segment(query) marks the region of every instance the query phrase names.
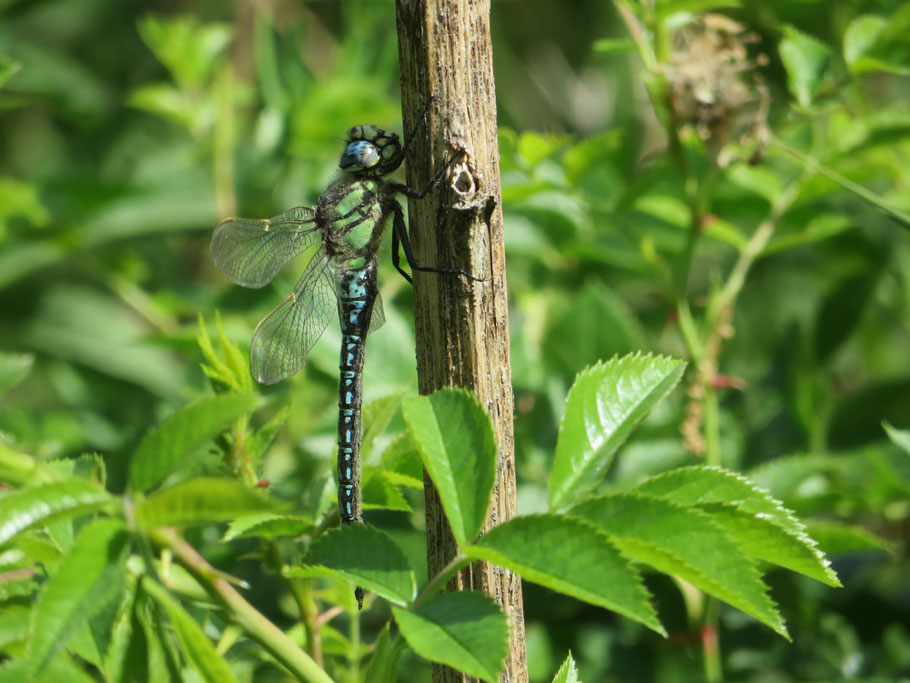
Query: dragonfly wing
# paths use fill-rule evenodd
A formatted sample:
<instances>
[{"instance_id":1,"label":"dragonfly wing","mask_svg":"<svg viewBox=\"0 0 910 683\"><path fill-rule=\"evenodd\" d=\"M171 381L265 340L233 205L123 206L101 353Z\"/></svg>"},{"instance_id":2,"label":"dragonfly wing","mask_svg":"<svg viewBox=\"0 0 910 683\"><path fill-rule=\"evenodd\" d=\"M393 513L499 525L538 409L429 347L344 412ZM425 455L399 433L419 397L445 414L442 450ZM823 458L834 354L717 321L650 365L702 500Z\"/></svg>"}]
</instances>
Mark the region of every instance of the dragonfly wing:
<instances>
[{"instance_id":1,"label":"dragonfly wing","mask_svg":"<svg viewBox=\"0 0 910 683\"><path fill-rule=\"evenodd\" d=\"M379 329L385 322L385 319L381 295L377 293L376 297L374 301L368 333L372 333Z\"/></svg>"},{"instance_id":2,"label":"dragonfly wing","mask_svg":"<svg viewBox=\"0 0 910 683\"><path fill-rule=\"evenodd\" d=\"M211 254L218 268L232 281L245 287L260 288L269 283L283 266L296 256L314 244L319 234L315 221L315 211L308 207L297 207L269 219L228 218L216 225L211 244Z\"/></svg>"},{"instance_id":3,"label":"dragonfly wing","mask_svg":"<svg viewBox=\"0 0 910 683\"><path fill-rule=\"evenodd\" d=\"M299 281L294 292L260 322L254 333L251 344L251 374L261 384L273 384L298 372L303 366L310 350L322 334L337 308L332 272L327 257L312 259Z\"/></svg>"}]
</instances>

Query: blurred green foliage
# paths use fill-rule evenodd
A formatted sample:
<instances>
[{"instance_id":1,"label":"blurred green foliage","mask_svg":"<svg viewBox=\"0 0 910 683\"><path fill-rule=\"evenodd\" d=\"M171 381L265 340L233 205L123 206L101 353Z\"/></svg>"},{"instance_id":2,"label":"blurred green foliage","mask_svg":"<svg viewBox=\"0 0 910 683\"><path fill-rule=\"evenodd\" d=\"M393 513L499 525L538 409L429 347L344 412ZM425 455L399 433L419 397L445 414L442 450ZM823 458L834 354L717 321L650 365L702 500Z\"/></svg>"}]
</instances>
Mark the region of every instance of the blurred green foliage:
<instances>
[{"instance_id":1,"label":"blurred green foliage","mask_svg":"<svg viewBox=\"0 0 910 683\"><path fill-rule=\"evenodd\" d=\"M890 440L881 422L910 428L910 104L907 100L910 10L898 0L870 2L530 1L492 3L510 306L520 512L543 511L563 398L576 372L600 359L643 349L690 360L684 386L654 412L620 453L604 487L624 488L677 465L704 462L742 471L806 519L846 587L837 591L781 571L767 576L794 639L791 645L735 609L711 607L662 575L649 581L670 640L595 607L525 584L525 609L532 681L549 680L571 649L582 680L703 681L701 625L717 625L725 681L892 680L910 673L907 534L910 473L907 449ZM253 324L294 285L293 267L263 291L241 291L218 274L208 258L208 237L217 219L232 214L264 217L316 199L335 171L343 131L360 122L401 130L393 2L192 3L177 13L170 4L11 0L0 4L0 430L4 445L46 462L98 452L67 467L103 469L109 491L127 490L132 455L152 425L214 389L254 392L263 400L252 417L226 413L218 450L194 460L194 472L230 474L247 484L270 481L272 494L314 513L324 512L331 483L339 334L331 325L300 377L269 389L241 386L232 344L246 350ZM387 435L401 430L400 395L416 385L409 289L390 269L380 276L388 324L369 340L364 384L376 424L374 453L393 459L409 445ZM261 546L251 538L219 544L219 534L196 533L192 541L214 565L249 582L248 599L282 627L295 624L301 602L276 588L269 564L248 559ZM409 512L376 511L372 518L421 566L422 540ZM332 624L323 634L323 651L351 670L352 643ZM33 542L32 555L51 563L74 539L60 532ZM199 314L214 329L216 310L225 318L220 348L197 340ZM250 656L233 674L277 681L276 670ZM166 676L168 657L149 639L151 667ZM0 595L16 608L35 587L20 586ZM371 637L386 617L367 613L363 627ZM64 661L55 673L81 679L87 675ZM117 528L94 534L119 549ZM149 630L144 612L136 608L132 626ZM421 496L409 494L401 510L420 505ZM269 546L294 556L286 538Z\"/></svg>"}]
</instances>

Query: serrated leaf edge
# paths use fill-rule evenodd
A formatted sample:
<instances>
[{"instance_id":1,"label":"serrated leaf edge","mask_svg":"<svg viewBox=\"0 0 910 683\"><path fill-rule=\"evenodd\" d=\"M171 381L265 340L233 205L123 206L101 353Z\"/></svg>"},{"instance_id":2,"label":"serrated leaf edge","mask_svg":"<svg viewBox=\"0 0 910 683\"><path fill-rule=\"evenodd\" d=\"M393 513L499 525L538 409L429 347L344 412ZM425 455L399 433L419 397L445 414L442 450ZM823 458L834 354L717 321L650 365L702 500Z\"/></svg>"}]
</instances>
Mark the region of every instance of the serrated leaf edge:
<instances>
[{"instance_id":1,"label":"serrated leaf edge","mask_svg":"<svg viewBox=\"0 0 910 683\"><path fill-rule=\"evenodd\" d=\"M773 514L763 511L749 510L747 500L709 500L702 503L722 503L734 506L743 513L753 515L757 518L768 521L786 534L808 548L819 564L826 575L839 587L840 583L831 566L831 562L822 551L815 540L810 536L806 527L782 502L775 498L767 491L739 473L716 466L701 466L693 465L672 470L658 475L641 484L645 485L649 481L667 478L686 471L710 471L718 473L743 485L759 498L764 503L773 509ZM674 502L669 498L652 494L645 491L641 494ZM696 506L703 502L699 501Z\"/></svg>"}]
</instances>

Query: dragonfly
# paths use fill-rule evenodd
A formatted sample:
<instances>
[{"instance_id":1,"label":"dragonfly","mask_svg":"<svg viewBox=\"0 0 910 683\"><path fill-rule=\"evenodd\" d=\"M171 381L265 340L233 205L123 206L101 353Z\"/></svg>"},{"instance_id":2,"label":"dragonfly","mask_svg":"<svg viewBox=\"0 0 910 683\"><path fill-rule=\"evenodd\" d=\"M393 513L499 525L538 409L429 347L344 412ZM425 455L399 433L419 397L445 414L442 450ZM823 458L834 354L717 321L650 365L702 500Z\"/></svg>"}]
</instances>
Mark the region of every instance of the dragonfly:
<instances>
[{"instance_id":1,"label":"dragonfly","mask_svg":"<svg viewBox=\"0 0 910 683\"><path fill-rule=\"evenodd\" d=\"M340 318L342 337L340 359L337 473L339 513L343 524L361 523L360 472L361 415L365 342L367 335L381 327L385 319L377 285L377 253L388 222L392 223L392 262L409 283L412 277L400 266L400 246L412 271L453 274L481 280L463 271L421 266L415 261L397 194L420 200L428 195L439 183L452 158L436 172L428 185L420 191L385 179L405 160L406 150L396 134L368 124L351 127L339 164L340 172L313 207L298 206L268 219L228 218L217 223L210 248L215 265L234 283L251 288L264 288L293 258L317 245L293 291L257 325L250 346L251 373L260 384L274 384L301 371L308 354L336 313ZM354 592L361 609L364 592L359 586Z\"/></svg>"}]
</instances>

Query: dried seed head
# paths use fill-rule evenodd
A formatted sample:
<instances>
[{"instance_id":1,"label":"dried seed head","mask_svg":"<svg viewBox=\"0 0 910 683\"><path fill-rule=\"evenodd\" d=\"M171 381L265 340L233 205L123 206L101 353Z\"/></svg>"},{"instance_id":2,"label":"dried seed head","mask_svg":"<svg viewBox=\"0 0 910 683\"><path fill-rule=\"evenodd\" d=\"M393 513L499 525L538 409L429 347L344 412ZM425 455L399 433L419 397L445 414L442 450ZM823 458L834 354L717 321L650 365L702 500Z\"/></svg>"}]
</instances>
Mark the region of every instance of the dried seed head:
<instances>
[{"instance_id":1,"label":"dried seed head","mask_svg":"<svg viewBox=\"0 0 910 683\"><path fill-rule=\"evenodd\" d=\"M770 98L768 90L756 69L768 62L764 54L750 58L748 46L758 42L757 34L746 31L742 25L722 15L706 13L694 17L692 21L673 34L671 64L664 69L670 89L670 101L678 120L696 132L721 167L731 162L731 152L724 149L732 142L754 147L760 152L769 136L766 120Z\"/></svg>"}]
</instances>

